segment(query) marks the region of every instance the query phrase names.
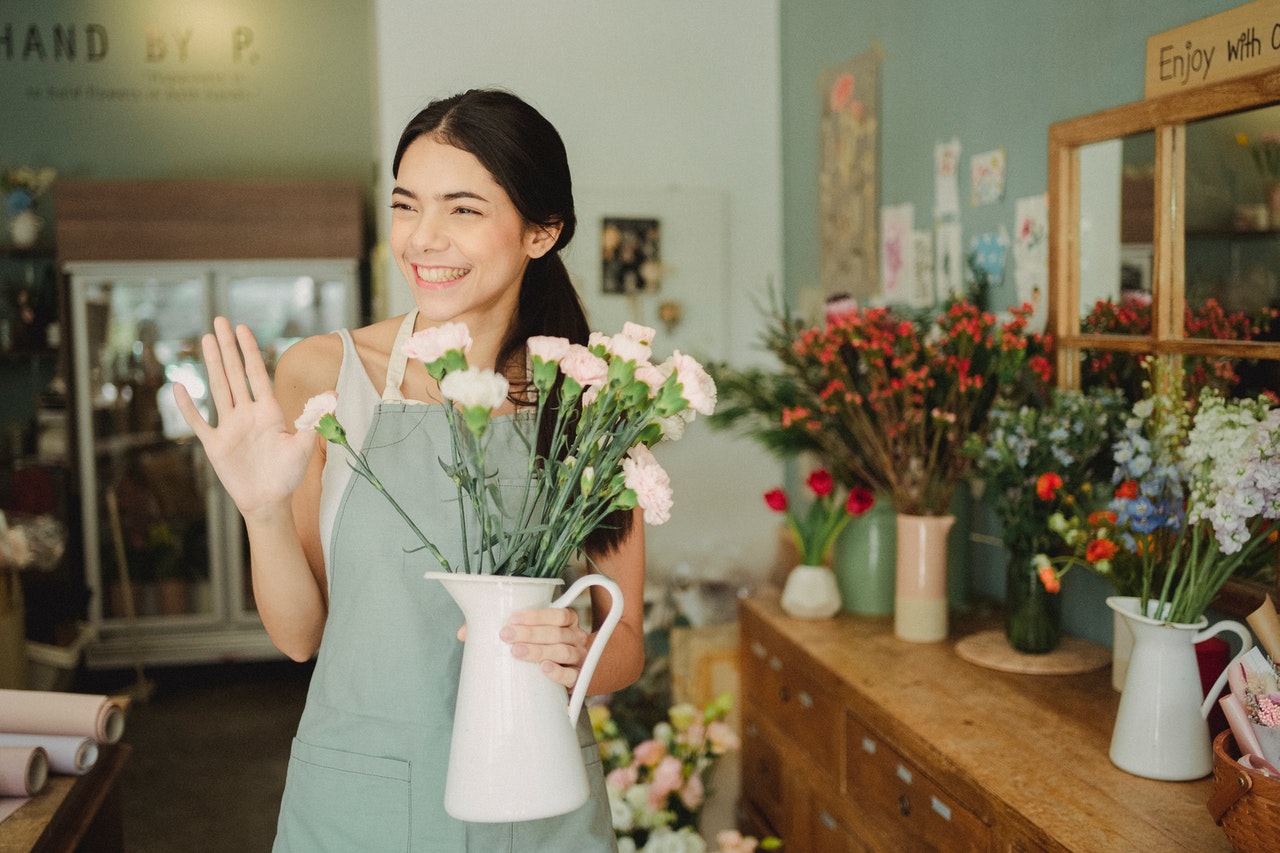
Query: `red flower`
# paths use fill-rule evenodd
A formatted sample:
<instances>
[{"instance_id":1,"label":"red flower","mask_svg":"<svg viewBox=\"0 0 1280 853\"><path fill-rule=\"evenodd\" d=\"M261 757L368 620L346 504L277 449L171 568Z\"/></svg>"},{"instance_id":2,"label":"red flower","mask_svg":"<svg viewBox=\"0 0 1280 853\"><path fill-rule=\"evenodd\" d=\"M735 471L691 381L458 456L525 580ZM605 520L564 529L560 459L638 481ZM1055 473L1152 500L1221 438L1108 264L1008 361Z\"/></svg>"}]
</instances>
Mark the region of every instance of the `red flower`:
<instances>
[{"instance_id":1,"label":"red flower","mask_svg":"<svg viewBox=\"0 0 1280 853\"><path fill-rule=\"evenodd\" d=\"M783 512L787 510L788 506L788 500L784 491L780 488L775 488L765 493L764 498L766 503L772 511Z\"/></svg>"},{"instance_id":2,"label":"red flower","mask_svg":"<svg viewBox=\"0 0 1280 853\"><path fill-rule=\"evenodd\" d=\"M1051 500L1058 489L1063 486L1063 481L1060 475L1054 472L1048 472L1039 476L1037 480L1035 489L1038 498L1042 500Z\"/></svg>"},{"instance_id":3,"label":"red flower","mask_svg":"<svg viewBox=\"0 0 1280 853\"><path fill-rule=\"evenodd\" d=\"M1105 539L1093 539L1088 544L1086 548L1086 558L1089 562L1094 563L1105 560L1109 560L1114 557L1117 551L1117 546L1111 540Z\"/></svg>"},{"instance_id":4,"label":"red flower","mask_svg":"<svg viewBox=\"0 0 1280 853\"><path fill-rule=\"evenodd\" d=\"M1056 593L1060 591L1061 585L1060 580L1051 566L1041 566L1039 573L1039 578L1046 591L1050 593Z\"/></svg>"},{"instance_id":5,"label":"red flower","mask_svg":"<svg viewBox=\"0 0 1280 853\"><path fill-rule=\"evenodd\" d=\"M1115 492L1115 497L1118 498L1131 500L1139 498L1139 486L1136 480L1128 480L1121 483Z\"/></svg>"},{"instance_id":6,"label":"red flower","mask_svg":"<svg viewBox=\"0 0 1280 853\"><path fill-rule=\"evenodd\" d=\"M855 517L860 516L866 512L874 505L875 495L870 489L864 486L859 486L851 489L846 502L846 510L850 515Z\"/></svg>"},{"instance_id":7,"label":"red flower","mask_svg":"<svg viewBox=\"0 0 1280 853\"><path fill-rule=\"evenodd\" d=\"M835 483L833 477L830 472L825 469L816 469L808 475L807 484L810 490L819 498L825 497L833 491Z\"/></svg>"},{"instance_id":8,"label":"red flower","mask_svg":"<svg viewBox=\"0 0 1280 853\"><path fill-rule=\"evenodd\" d=\"M1114 526L1118 520L1118 516L1116 512L1108 510L1099 510L1092 513L1088 516L1088 524L1093 527L1100 527L1108 525Z\"/></svg>"}]
</instances>

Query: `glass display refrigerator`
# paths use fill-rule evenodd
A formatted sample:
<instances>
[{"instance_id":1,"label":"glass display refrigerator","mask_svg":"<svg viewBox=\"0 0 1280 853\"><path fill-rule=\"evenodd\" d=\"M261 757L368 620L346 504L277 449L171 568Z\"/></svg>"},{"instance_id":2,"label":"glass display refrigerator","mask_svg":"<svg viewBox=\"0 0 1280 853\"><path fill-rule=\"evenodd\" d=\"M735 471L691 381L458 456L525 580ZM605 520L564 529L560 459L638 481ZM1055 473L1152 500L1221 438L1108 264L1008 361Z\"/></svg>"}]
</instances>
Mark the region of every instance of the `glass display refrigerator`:
<instances>
[{"instance_id":1,"label":"glass display refrigerator","mask_svg":"<svg viewBox=\"0 0 1280 853\"><path fill-rule=\"evenodd\" d=\"M359 273L356 260L321 260L89 262L66 262L72 333L72 404L86 584L92 591L88 617L99 638L85 653L90 668L260 659L278 656L262 628L253 601L244 523L173 401L173 385L182 383L206 417L214 418L199 341L218 314L252 328L270 371L289 346L306 336L358 325L360 310Z\"/></svg>"}]
</instances>

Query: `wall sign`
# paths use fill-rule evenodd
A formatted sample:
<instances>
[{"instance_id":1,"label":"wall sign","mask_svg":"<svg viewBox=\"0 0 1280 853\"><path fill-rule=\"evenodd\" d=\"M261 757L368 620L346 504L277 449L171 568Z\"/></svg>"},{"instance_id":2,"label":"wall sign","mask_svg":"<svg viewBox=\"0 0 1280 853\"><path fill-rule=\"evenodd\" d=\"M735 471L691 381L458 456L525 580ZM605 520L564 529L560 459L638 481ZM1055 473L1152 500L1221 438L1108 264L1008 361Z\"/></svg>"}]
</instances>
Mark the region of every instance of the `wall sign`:
<instances>
[{"instance_id":1,"label":"wall sign","mask_svg":"<svg viewBox=\"0 0 1280 853\"><path fill-rule=\"evenodd\" d=\"M1280 66L1280 0L1256 0L1237 8L1152 36L1147 40L1145 71L1145 97L1149 98L1189 89Z\"/></svg>"}]
</instances>

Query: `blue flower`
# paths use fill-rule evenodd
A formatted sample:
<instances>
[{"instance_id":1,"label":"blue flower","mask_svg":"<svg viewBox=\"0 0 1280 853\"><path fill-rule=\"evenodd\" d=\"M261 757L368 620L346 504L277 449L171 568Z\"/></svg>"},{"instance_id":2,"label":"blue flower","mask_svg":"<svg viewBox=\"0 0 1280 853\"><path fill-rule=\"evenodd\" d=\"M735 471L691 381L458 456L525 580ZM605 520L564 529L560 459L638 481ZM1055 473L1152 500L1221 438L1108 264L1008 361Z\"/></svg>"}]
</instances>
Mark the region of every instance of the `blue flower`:
<instances>
[{"instance_id":1,"label":"blue flower","mask_svg":"<svg viewBox=\"0 0 1280 853\"><path fill-rule=\"evenodd\" d=\"M5 202L6 213L11 216L33 209L35 204L34 197L28 189L22 187L18 187L11 190L7 196Z\"/></svg>"}]
</instances>

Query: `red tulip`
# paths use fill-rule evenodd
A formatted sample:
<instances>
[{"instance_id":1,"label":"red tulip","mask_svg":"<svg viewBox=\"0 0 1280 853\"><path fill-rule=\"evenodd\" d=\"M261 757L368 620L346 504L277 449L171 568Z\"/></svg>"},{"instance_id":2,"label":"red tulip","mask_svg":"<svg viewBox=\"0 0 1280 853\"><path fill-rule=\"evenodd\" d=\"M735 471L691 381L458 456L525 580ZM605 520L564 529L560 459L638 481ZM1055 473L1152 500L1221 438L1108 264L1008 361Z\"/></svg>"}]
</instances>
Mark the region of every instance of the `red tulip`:
<instances>
[{"instance_id":1,"label":"red tulip","mask_svg":"<svg viewBox=\"0 0 1280 853\"><path fill-rule=\"evenodd\" d=\"M874 493L868 488L864 486L859 486L851 489L846 502L846 510L848 514L855 517L860 516L866 512L874 505L875 499Z\"/></svg>"},{"instance_id":2,"label":"red tulip","mask_svg":"<svg viewBox=\"0 0 1280 853\"><path fill-rule=\"evenodd\" d=\"M766 503L772 511L783 512L787 510L788 506L788 500L784 491L780 488L775 488L765 493L764 498Z\"/></svg>"},{"instance_id":3,"label":"red tulip","mask_svg":"<svg viewBox=\"0 0 1280 853\"><path fill-rule=\"evenodd\" d=\"M815 469L808 477L807 484L810 490L819 498L825 497L833 491L835 483L831 473L825 469Z\"/></svg>"}]
</instances>

